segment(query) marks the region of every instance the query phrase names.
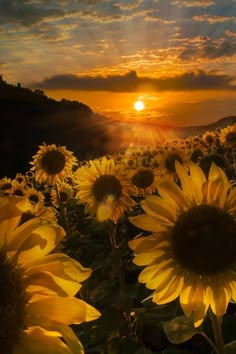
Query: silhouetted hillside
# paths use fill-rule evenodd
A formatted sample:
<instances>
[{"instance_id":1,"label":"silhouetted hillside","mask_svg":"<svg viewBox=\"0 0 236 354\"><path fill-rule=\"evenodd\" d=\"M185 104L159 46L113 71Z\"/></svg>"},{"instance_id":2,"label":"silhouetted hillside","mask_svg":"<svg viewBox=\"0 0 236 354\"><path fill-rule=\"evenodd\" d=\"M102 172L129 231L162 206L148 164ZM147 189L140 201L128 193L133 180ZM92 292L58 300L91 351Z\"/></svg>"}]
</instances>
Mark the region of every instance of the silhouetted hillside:
<instances>
[{"instance_id":1,"label":"silhouetted hillside","mask_svg":"<svg viewBox=\"0 0 236 354\"><path fill-rule=\"evenodd\" d=\"M21 85L14 86L6 83L0 78L1 135L0 146L1 156L0 160L1 166L0 176L14 176L16 172L23 171L29 169L29 162L42 143L64 145L70 150L73 151L80 160L96 157L106 153L108 145L111 144L110 138L113 125L106 118L94 113L89 107L82 103L75 101L71 101L64 99L57 101L46 96L43 91L39 90L32 91L31 89L21 87Z\"/></svg>"},{"instance_id":2,"label":"silhouetted hillside","mask_svg":"<svg viewBox=\"0 0 236 354\"><path fill-rule=\"evenodd\" d=\"M65 145L69 151L73 151L75 155L79 160L92 159L107 154L114 154L122 148L128 147L130 143L147 144L151 143L147 137L145 141L143 132L149 129L158 132L158 136L162 141L168 132L175 136L183 138L202 133L208 130L214 130L218 127L222 128L228 125L236 122L236 116L226 117L214 123L200 126L178 127L166 127L152 124L144 127L144 123L139 126L132 124L113 120L95 113L91 109L91 108L80 102L63 99L59 101L49 98L45 94L42 90L33 90L22 87L19 83L16 86L5 83L0 75L0 102L1 130L0 149L1 153L0 162L0 177L14 177L17 172L26 172L30 167L29 162L32 161L32 156L38 151L38 146L44 142L47 144ZM136 141L135 129L141 137Z\"/></svg>"},{"instance_id":3,"label":"silhouetted hillside","mask_svg":"<svg viewBox=\"0 0 236 354\"><path fill-rule=\"evenodd\" d=\"M229 116L220 119L213 123L205 125L193 126L182 127L178 127L174 128L179 137L183 138L187 138L187 137L199 134L201 134L207 131L213 131L218 128L223 128L229 125L235 124L236 122L236 116Z\"/></svg>"}]
</instances>

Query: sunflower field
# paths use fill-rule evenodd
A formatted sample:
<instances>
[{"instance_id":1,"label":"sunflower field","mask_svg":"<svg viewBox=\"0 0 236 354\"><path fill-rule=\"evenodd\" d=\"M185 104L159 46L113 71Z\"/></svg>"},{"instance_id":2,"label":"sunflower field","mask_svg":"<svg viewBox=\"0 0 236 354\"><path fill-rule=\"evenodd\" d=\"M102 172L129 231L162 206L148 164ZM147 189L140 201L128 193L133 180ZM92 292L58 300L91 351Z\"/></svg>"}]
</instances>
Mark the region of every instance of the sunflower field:
<instances>
[{"instance_id":1,"label":"sunflower field","mask_svg":"<svg viewBox=\"0 0 236 354\"><path fill-rule=\"evenodd\" d=\"M27 171L19 171L14 178L3 176L0 180L0 349L1 354L186 354L231 354L236 353L236 124L183 139L172 139L155 146L130 146L113 155L82 161L64 146L42 144L37 148Z\"/></svg>"}]
</instances>

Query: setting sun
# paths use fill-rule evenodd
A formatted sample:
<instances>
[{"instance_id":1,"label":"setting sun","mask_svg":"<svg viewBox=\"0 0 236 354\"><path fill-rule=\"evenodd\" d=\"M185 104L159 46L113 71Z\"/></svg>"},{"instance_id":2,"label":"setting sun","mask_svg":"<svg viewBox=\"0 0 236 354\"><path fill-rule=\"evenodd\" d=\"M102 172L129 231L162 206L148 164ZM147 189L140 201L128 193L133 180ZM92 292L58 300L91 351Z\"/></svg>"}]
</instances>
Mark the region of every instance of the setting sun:
<instances>
[{"instance_id":1,"label":"setting sun","mask_svg":"<svg viewBox=\"0 0 236 354\"><path fill-rule=\"evenodd\" d=\"M134 108L138 111L140 111L144 109L144 103L143 102L139 100L140 101L136 101L134 104Z\"/></svg>"}]
</instances>

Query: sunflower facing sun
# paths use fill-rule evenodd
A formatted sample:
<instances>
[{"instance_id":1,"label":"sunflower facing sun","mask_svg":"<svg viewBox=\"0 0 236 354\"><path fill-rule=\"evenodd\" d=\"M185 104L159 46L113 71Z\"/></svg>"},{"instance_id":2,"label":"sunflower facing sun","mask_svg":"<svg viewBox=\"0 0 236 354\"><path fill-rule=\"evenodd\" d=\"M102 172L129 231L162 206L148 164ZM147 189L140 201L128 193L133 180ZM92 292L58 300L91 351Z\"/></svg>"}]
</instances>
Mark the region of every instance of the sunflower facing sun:
<instances>
[{"instance_id":1,"label":"sunflower facing sun","mask_svg":"<svg viewBox=\"0 0 236 354\"><path fill-rule=\"evenodd\" d=\"M101 222L109 219L116 223L123 214L125 210L128 210L133 207L136 203L129 195L134 195L135 191L130 182L125 169L122 165L115 165L114 159L108 159L104 156L101 160L97 159L90 162L90 166L81 167L76 171L78 192L76 196L80 204L86 204L85 213L89 213L92 217L96 215L97 220Z\"/></svg>"},{"instance_id":2,"label":"sunflower facing sun","mask_svg":"<svg viewBox=\"0 0 236 354\"><path fill-rule=\"evenodd\" d=\"M1 315L0 328L0 343L1 353L8 354L33 354L45 353L52 354L56 353L67 354L83 354L84 350L79 340L72 330L69 325L93 320L99 317L100 313L86 302L74 297L81 287L80 283L89 277L92 269L82 267L79 263L63 253L51 253L66 234L64 230L57 224L43 217L34 217L26 222L22 221L22 214L27 211L31 204L27 198L11 196L0 198L0 275L0 311Z\"/></svg>"},{"instance_id":3,"label":"sunflower facing sun","mask_svg":"<svg viewBox=\"0 0 236 354\"><path fill-rule=\"evenodd\" d=\"M32 156L34 160L30 164L34 166L30 169L35 172L35 178L37 182L41 183L46 182L50 185L54 185L57 182L62 182L65 178L71 171L73 167L77 165L77 160L73 153L67 150L65 146L56 146L55 144L49 145L44 144L40 146L39 145L39 149L36 155Z\"/></svg>"},{"instance_id":4,"label":"sunflower facing sun","mask_svg":"<svg viewBox=\"0 0 236 354\"><path fill-rule=\"evenodd\" d=\"M159 183L157 188L160 196L149 196L140 203L146 214L130 218L131 223L140 228L152 232L150 236L137 238L129 242L129 246L134 252L134 263L140 266L145 266L139 276L139 281L146 284L146 288L154 290L150 297L156 304L165 304L179 297L181 306L186 316L190 316L193 312L195 327L199 326L203 320L209 307L217 317L224 316L231 297L236 302L236 188L232 187L222 169L212 163L207 180L204 173L196 164L191 164L189 174L180 163L176 161L176 170L181 183L181 189L173 180L164 178Z\"/></svg>"}]
</instances>

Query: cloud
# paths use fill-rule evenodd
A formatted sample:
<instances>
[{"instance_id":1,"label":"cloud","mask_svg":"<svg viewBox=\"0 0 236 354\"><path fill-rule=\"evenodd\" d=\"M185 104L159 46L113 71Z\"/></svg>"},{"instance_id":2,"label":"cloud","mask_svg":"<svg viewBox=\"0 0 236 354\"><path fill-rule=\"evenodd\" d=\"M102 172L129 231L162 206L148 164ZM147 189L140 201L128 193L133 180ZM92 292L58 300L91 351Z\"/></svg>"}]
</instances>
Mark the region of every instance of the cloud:
<instances>
[{"instance_id":1,"label":"cloud","mask_svg":"<svg viewBox=\"0 0 236 354\"><path fill-rule=\"evenodd\" d=\"M192 19L199 22L205 22L205 21L211 24L227 22L225 21L231 21L236 22L236 21L235 17L227 16L209 16L211 15L203 14L205 15L197 16L193 16Z\"/></svg>"},{"instance_id":2,"label":"cloud","mask_svg":"<svg viewBox=\"0 0 236 354\"><path fill-rule=\"evenodd\" d=\"M19 5L19 1L15 0L1 0L0 24L17 23L24 26L31 26L38 23L44 19L51 18L56 18L63 17L65 13L62 9L49 6L48 7L44 5L43 7L38 4L33 4L26 0L22 0Z\"/></svg>"},{"instance_id":3,"label":"cloud","mask_svg":"<svg viewBox=\"0 0 236 354\"><path fill-rule=\"evenodd\" d=\"M177 0L172 2L172 5L177 5L179 7L207 7L211 6L215 4L215 1L209 0L204 0L198 1L200 0L185 1L181 0Z\"/></svg>"},{"instance_id":4,"label":"cloud","mask_svg":"<svg viewBox=\"0 0 236 354\"><path fill-rule=\"evenodd\" d=\"M212 60L224 57L232 57L236 55L236 42L233 37L232 41L227 40L223 40L213 41L207 38L200 41L189 41L183 51L180 52L179 57L181 60L198 59L204 59L206 58Z\"/></svg>"},{"instance_id":5,"label":"cloud","mask_svg":"<svg viewBox=\"0 0 236 354\"><path fill-rule=\"evenodd\" d=\"M223 42L218 45L219 46L211 45L206 45L203 49L203 51L202 56L211 59L213 59L221 57L230 57L236 55L236 43L231 42L227 41L223 41Z\"/></svg>"},{"instance_id":6,"label":"cloud","mask_svg":"<svg viewBox=\"0 0 236 354\"><path fill-rule=\"evenodd\" d=\"M222 89L235 90L236 86L233 84L234 78L227 75L220 75L208 73L202 70L198 70L197 72L192 72L186 73L172 77L157 78L143 77L139 77L135 71L131 71L123 75L95 76L96 77L88 76L78 76L71 74L56 75L37 83L31 84L30 86L35 88L59 90L60 89L78 90L85 91L99 91L122 92L156 91L163 91L174 90L178 91L191 90L198 90L202 89L209 90L218 90Z\"/></svg>"}]
</instances>

